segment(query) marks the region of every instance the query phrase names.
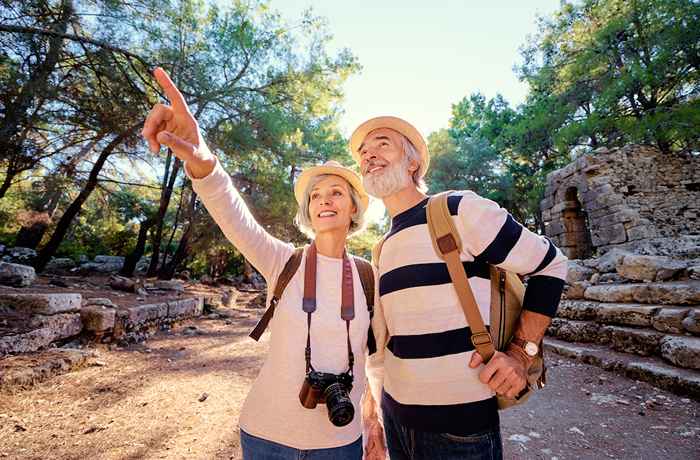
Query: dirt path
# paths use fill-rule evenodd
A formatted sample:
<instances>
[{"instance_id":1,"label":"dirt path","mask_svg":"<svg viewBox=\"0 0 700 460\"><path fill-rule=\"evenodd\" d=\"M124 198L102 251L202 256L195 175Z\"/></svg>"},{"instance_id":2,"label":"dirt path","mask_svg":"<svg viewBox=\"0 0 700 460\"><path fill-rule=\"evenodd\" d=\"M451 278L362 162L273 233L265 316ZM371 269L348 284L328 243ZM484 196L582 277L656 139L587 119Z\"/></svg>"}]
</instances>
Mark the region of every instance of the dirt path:
<instances>
[{"instance_id":1,"label":"dirt path","mask_svg":"<svg viewBox=\"0 0 700 460\"><path fill-rule=\"evenodd\" d=\"M223 459L240 458L237 423L240 407L263 359L268 342L257 344L246 337L261 311L238 308L229 320L197 319L152 337L148 342L124 349L98 350L100 364L57 377L34 388L13 394L0 394L0 457L18 459ZM683 399L649 386L607 373L597 368L555 357L550 357L550 385L525 406L502 414L504 445L508 459L599 458L689 459L700 458L700 403ZM648 407L640 415L641 403Z\"/></svg>"}]
</instances>

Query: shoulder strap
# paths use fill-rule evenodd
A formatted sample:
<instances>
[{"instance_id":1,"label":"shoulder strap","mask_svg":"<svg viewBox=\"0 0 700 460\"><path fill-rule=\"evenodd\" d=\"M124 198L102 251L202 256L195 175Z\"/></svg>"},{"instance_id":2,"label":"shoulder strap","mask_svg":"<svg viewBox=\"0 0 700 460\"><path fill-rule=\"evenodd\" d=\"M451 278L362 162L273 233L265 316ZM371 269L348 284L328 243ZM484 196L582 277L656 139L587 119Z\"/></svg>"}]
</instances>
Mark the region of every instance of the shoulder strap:
<instances>
[{"instance_id":1,"label":"shoulder strap","mask_svg":"<svg viewBox=\"0 0 700 460\"><path fill-rule=\"evenodd\" d=\"M374 313L375 283L374 274L371 263L361 257L353 256L365 295L369 313L370 323L367 340L368 351L370 355L376 352L377 350L376 340L371 325L371 321L373 317Z\"/></svg>"},{"instance_id":2,"label":"shoulder strap","mask_svg":"<svg viewBox=\"0 0 700 460\"><path fill-rule=\"evenodd\" d=\"M372 260L371 262L374 267L378 270L380 257L382 248L386 238L386 235L385 235L381 237L381 239L373 246L372 251Z\"/></svg>"},{"instance_id":3,"label":"shoulder strap","mask_svg":"<svg viewBox=\"0 0 700 460\"><path fill-rule=\"evenodd\" d=\"M471 340L478 353L482 356L484 363L488 362L495 352L494 346L490 335L486 329L461 261L462 243L449 211L447 199L451 192L447 191L433 196L429 199L426 212L428 225L433 245L438 256L445 261L453 284L468 323L472 333Z\"/></svg>"},{"instance_id":4,"label":"shoulder strap","mask_svg":"<svg viewBox=\"0 0 700 460\"><path fill-rule=\"evenodd\" d=\"M365 295L367 305L371 315L373 314L374 298L374 275L372 265L365 259L357 256L353 256L355 263Z\"/></svg>"},{"instance_id":5,"label":"shoulder strap","mask_svg":"<svg viewBox=\"0 0 700 460\"><path fill-rule=\"evenodd\" d=\"M303 255L304 248L300 247L295 249L293 253L287 261L282 271L278 277L269 306L258 323L248 336L258 341L261 336L264 332L273 316L275 308L282 294L296 272L300 265Z\"/></svg>"}]
</instances>

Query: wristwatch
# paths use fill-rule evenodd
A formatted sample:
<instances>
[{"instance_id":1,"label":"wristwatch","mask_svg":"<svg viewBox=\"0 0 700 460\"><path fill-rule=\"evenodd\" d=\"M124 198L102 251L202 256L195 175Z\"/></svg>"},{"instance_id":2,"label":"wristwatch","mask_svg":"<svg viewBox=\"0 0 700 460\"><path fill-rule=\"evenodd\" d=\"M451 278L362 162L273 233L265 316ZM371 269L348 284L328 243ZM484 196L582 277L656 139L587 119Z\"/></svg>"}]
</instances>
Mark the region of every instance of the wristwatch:
<instances>
[{"instance_id":1,"label":"wristwatch","mask_svg":"<svg viewBox=\"0 0 700 460\"><path fill-rule=\"evenodd\" d=\"M528 357L533 358L538 354L539 350L539 346L535 342L527 341L523 339L516 337L512 337L511 343L523 349Z\"/></svg>"}]
</instances>

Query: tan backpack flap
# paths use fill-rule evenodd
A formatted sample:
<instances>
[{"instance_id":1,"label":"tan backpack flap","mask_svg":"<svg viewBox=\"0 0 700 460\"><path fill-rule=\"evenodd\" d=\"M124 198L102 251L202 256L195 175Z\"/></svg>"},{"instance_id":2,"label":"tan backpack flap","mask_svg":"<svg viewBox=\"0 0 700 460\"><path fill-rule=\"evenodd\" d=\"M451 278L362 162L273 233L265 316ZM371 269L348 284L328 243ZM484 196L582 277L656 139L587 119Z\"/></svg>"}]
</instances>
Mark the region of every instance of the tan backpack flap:
<instances>
[{"instance_id":1,"label":"tan backpack flap","mask_svg":"<svg viewBox=\"0 0 700 460\"><path fill-rule=\"evenodd\" d=\"M304 248L300 247L295 249L293 253L287 261L282 271L278 277L269 306L258 323L248 336L258 341L268 326L274 314L275 308L285 289L300 266L303 256Z\"/></svg>"},{"instance_id":2,"label":"tan backpack flap","mask_svg":"<svg viewBox=\"0 0 700 460\"><path fill-rule=\"evenodd\" d=\"M491 333L496 349L501 351L505 349L510 341L515 329L521 311L525 291L525 287L519 277L514 273L508 272L501 268L490 265L491 291L490 320L490 325Z\"/></svg>"},{"instance_id":3,"label":"tan backpack flap","mask_svg":"<svg viewBox=\"0 0 700 460\"><path fill-rule=\"evenodd\" d=\"M486 364L495 352L493 341L485 326L460 258L462 243L449 211L447 200L450 192L444 192L433 196L429 199L426 212L428 226L435 251L438 256L445 261L455 290L472 333L471 342Z\"/></svg>"}]
</instances>

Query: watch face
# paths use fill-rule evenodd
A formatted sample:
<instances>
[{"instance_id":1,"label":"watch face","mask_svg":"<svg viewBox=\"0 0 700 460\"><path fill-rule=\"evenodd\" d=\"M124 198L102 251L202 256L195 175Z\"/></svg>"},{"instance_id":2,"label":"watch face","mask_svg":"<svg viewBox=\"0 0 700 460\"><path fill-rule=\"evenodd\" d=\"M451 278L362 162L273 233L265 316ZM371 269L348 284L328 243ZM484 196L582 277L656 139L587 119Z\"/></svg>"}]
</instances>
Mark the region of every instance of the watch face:
<instances>
[{"instance_id":1,"label":"watch face","mask_svg":"<svg viewBox=\"0 0 700 460\"><path fill-rule=\"evenodd\" d=\"M527 342L524 348L526 352L529 356L534 356L537 354L538 350L538 346L533 342Z\"/></svg>"}]
</instances>

